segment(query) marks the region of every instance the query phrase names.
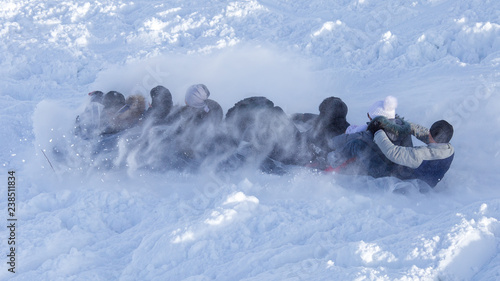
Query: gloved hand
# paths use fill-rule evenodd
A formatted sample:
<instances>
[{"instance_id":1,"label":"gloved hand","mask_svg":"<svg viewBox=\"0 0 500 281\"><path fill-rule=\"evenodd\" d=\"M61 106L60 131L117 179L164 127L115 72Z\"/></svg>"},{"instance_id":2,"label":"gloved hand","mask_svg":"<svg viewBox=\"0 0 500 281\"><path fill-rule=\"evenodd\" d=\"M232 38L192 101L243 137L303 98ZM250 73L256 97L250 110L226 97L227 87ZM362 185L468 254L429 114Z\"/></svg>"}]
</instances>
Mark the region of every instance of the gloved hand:
<instances>
[{"instance_id":1,"label":"gloved hand","mask_svg":"<svg viewBox=\"0 0 500 281\"><path fill-rule=\"evenodd\" d=\"M378 119L373 119L368 125L367 130L371 132L373 133L371 134L375 134L378 130L383 129L382 124Z\"/></svg>"}]
</instances>

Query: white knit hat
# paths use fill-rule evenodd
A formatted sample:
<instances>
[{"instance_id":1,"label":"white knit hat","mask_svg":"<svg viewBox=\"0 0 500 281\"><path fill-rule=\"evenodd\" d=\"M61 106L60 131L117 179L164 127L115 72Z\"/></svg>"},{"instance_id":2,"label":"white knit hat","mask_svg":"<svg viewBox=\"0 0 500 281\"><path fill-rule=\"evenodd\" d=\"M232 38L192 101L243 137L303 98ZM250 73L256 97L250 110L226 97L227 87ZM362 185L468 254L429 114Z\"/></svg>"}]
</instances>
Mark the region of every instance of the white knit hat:
<instances>
[{"instance_id":1,"label":"white knit hat","mask_svg":"<svg viewBox=\"0 0 500 281\"><path fill-rule=\"evenodd\" d=\"M185 101L187 105L196 108L203 108L205 112L209 112L209 108L206 103L205 101L207 100L210 95L210 93L208 89L205 85L201 84L197 84L189 87L186 92Z\"/></svg>"},{"instance_id":2,"label":"white knit hat","mask_svg":"<svg viewBox=\"0 0 500 281\"><path fill-rule=\"evenodd\" d=\"M389 119L394 119L395 117L395 110L397 107L398 103L396 98L392 96L387 96L384 100L375 102L370 108L368 112L368 113L372 119L378 116L383 116Z\"/></svg>"}]
</instances>

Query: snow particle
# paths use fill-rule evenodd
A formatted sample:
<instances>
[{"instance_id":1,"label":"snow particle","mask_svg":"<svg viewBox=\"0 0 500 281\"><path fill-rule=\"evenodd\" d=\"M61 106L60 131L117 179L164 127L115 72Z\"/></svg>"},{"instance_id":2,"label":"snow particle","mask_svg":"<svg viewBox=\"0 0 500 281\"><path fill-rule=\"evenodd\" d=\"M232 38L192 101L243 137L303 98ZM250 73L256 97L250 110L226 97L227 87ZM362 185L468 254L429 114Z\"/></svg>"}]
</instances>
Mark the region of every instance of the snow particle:
<instances>
[{"instance_id":1,"label":"snow particle","mask_svg":"<svg viewBox=\"0 0 500 281\"><path fill-rule=\"evenodd\" d=\"M483 214L487 211L488 205L484 203L480 206L480 213Z\"/></svg>"}]
</instances>

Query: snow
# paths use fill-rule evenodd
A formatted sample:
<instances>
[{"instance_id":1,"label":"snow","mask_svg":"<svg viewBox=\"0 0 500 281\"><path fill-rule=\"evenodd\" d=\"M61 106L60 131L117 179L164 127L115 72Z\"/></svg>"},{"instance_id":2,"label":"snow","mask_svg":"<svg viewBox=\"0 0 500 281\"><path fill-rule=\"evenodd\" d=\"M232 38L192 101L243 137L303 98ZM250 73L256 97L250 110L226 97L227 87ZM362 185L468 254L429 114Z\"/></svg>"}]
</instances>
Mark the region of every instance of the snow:
<instances>
[{"instance_id":1,"label":"snow","mask_svg":"<svg viewBox=\"0 0 500 281\"><path fill-rule=\"evenodd\" d=\"M500 2L493 0L283 1L220 1L212 0L176 1L74 1L6 0L0 6L0 140L0 171L7 182L7 171L16 171L17 226L16 231L16 273L7 272L8 228L0 229L2 260L0 279L10 280L500 280L500 191L498 187L500 162ZM351 124L362 124L370 104L391 94L399 99L397 112L409 120L427 126L443 118L454 124L455 160L442 182L426 193L416 191L421 182L326 174L299 168L284 176L269 175L251 169L224 176L205 171L195 174L171 172L159 173L123 168L106 171L80 165L86 151L67 157L65 164L56 160L50 148L56 144L63 148L82 145L73 140L71 130L76 115L83 110L90 91L99 90L148 95L150 89L159 84L168 87L179 105L188 86L204 82L225 111L240 99L253 95L265 95L289 114L300 112L317 113L320 101L331 95L341 97L349 107L348 120ZM0 197L0 205L7 223L7 193ZM399 186L411 191L404 195L391 192ZM54 171L43 154L52 159Z\"/></svg>"}]
</instances>

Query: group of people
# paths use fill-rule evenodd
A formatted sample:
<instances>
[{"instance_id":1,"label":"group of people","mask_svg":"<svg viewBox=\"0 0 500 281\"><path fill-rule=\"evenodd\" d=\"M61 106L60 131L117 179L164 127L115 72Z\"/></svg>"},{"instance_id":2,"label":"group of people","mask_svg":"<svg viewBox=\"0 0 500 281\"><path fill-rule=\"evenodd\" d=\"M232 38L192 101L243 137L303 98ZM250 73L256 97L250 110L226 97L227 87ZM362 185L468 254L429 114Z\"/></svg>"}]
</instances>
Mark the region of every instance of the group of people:
<instances>
[{"instance_id":1,"label":"group of people","mask_svg":"<svg viewBox=\"0 0 500 281\"><path fill-rule=\"evenodd\" d=\"M100 91L89 92L90 102L82 113L76 118L75 134L85 140L93 141L95 155L107 151L116 151L115 166L125 162L126 165L163 171L168 169L195 170L210 166L219 171L233 171L249 165L257 165L262 171L277 174L285 173L289 165L310 167L315 169L340 173L369 175L375 177L393 176L404 180L419 179L434 187L449 169L454 155L454 150L450 143L454 128L444 119L434 123L430 129L411 123L396 115L397 101L392 95L373 104L367 114L367 123L360 126L350 125L346 119L348 107L339 97L328 97L319 104L319 114L300 113L289 116L269 99L257 96L246 98L238 102L224 114L220 105L210 98L210 92L204 84L196 84L188 88L185 95L185 106L174 105L170 91L162 85L150 90L151 102L146 109L146 98L140 95L132 95L126 98L120 92L112 91L105 94ZM425 146L413 147L412 135L424 142Z\"/></svg>"}]
</instances>

